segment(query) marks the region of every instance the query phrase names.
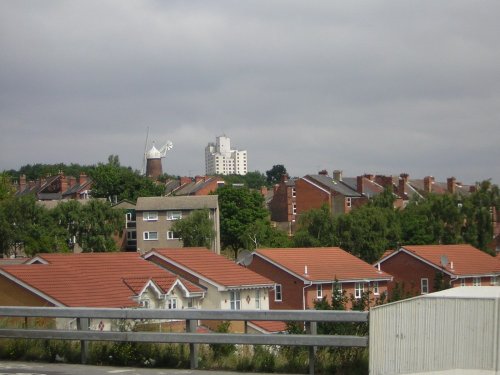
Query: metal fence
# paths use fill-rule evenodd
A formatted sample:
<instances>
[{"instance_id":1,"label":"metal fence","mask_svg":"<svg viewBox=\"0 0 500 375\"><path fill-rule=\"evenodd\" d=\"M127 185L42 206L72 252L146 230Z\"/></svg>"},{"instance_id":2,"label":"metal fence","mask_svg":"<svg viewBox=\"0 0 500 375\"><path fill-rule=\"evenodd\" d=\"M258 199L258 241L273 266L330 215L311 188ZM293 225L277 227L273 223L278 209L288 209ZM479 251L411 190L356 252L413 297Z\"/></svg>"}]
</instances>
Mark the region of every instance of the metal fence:
<instances>
[{"instance_id":1,"label":"metal fence","mask_svg":"<svg viewBox=\"0 0 500 375\"><path fill-rule=\"evenodd\" d=\"M88 341L147 342L154 343L179 343L190 344L190 366L193 370L198 367L197 358L197 344L232 344L304 346L309 347L309 372L314 375L314 360L315 348L319 346L332 347L368 347L368 336L330 335L317 335L317 322L339 323L344 322L368 322L368 312L349 311L291 310L194 310L126 309L92 308L28 307L0 307L0 317L72 318L77 320L77 330L57 329L0 328L0 338L17 338L81 340L81 363L87 363ZM242 321L246 324L250 321L304 322L307 334L222 333L197 333L196 328L200 320L229 321ZM90 330L89 319L132 320L182 320L186 322L186 332L151 332Z\"/></svg>"}]
</instances>

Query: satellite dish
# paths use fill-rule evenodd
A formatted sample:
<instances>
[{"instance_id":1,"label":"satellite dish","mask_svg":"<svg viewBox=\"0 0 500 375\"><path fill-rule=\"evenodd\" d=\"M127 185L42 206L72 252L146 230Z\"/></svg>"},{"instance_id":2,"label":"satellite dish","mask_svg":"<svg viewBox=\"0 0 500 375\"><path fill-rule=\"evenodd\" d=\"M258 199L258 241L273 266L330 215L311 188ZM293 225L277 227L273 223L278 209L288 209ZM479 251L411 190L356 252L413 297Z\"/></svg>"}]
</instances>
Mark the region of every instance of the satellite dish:
<instances>
[{"instance_id":1,"label":"satellite dish","mask_svg":"<svg viewBox=\"0 0 500 375\"><path fill-rule=\"evenodd\" d=\"M248 250L242 250L238 252L237 260L236 262L244 266L249 266L252 262L253 258L253 254Z\"/></svg>"},{"instance_id":2,"label":"satellite dish","mask_svg":"<svg viewBox=\"0 0 500 375\"><path fill-rule=\"evenodd\" d=\"M440 261L442 266L442 267L446 267L448 265L449 261L446 255L441 255Z\"/></svg>"}]
</instances>

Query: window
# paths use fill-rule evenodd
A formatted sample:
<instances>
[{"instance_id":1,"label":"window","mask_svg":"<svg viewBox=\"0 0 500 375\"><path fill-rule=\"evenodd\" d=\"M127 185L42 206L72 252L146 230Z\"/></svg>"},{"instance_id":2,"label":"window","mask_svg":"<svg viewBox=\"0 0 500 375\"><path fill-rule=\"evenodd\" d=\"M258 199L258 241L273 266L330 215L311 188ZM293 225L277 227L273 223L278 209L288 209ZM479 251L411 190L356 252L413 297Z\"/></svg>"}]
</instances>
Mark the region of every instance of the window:
<instances>
[{"instance_id":1,"label":"window","mask_svg":"<svg viewBox=\"0 0 500 375\"><path fill-rule=\"evenodd\" d=\"M145 299L140 301L140 306L144 308L150 308L150 301L149 299Z\"/></svg>"},{"instance_id":2,"label":"window","mask_svg":"<svg viewBox=\"0 0 500 375\"><path fill-rule=\"evenodd\" d=\"M275 291L274 289L275 295L275 301L280 302L278 301L282 301L282 288L281 284L276 284L275 287Z\"/></svg>"},{"instance_id":3,"label":"window","mask_svg":"<svg viewBox=\"0 0 500 375\"><path fill-rule=\"evenodd\" d=\"M291 190L292 194L291 193L292 197L296 197L296 188L294 187L293 186Z\"/></svg>"},{"instance_id":4,"label":"window","mask_svg":"<svg viewBox=\"0 0 500 375\"><path fill-rule=\"evenodd\" d=\"M260 292L260 290L256 290L255 295L255 305L256 309L261 309Z\"/></svg>"},{"instance_id":5,"label":"window","mask_svg":"<svg viewBox=\"0 0 500 375\"><path fill-rule=\"evenodd\" d=\"M342 294L343 288L342 282L340 282L336 281L338 282L333 282L332 285L332 294L334 293L335 289L338 289Z\"/></svg>"},{"instance_id":6,"label":"window","mask_svg":"<svg viewBox=\"0 0 500 375\"><path fill-rule=\"evenodd\" d=\"M490 279L490 283L492 286L496 286L497 284L497 278L496 276L492 276Z\"/></svg>"},{"instance_id":7,"label":"window","mask_svg":"<svg viewBox=\"0 0 500 375\"><path fill-rule=\"evenodd\" d=\"M474 276L472 285L475 286L481 286L481 278L479 277L475 277Z\"/></svg>"},{"instance_id":8,"label":"window","mask_svg":"<svg viewBox=\"0 0 500 375\"><path fill-rule=\"evenodd\" d=\"M154 231L150 231L152 232L143 232L143 239L146 240L157 240L158 238L158 232Z\"/></svg>"},{"instance_id":9,"label":"window","mask_svg":"<svg viewBox=\"0 0 500 375\"><path fill-rule=\"evenodd\" d=\"M460 281L460 285L462 286L466 286L466 279L464 278L463 277Z\"/></svg>"},{"instance_id":10,"label":"window","mask_svg":"<svg viewBox=\"0 0 500 375\"><path fill-rule=\"evenodd\" d=\"M317 284L317 298L319 299L323 297L322 284Z\"/></svg>"},{"instance_id":11,"label":"window","mask_svg":"<svg viewBox=\"0 0 500 375\"><path fill-rule=\"evenodd\" d=\"M182 212L180 211L168 211L166 217L167 220L177 220L182 219Z\"/></svg>"},{"instance_id":12,"label":"window","mask_svg":"<svg viewBox=\"0 0 500 375\"><path fill-rule=\"evenodd\" d=\"M127 239L131 240L135 240L137 236L135 235L137 234L136 231L127 231Z\"/></svg>"},{"instance_id":13,"label":"window","mask_svg":"<svg viewBox=\"0 0 500 375\"><path fill-rule=\"evenodd\" d=\"M352 199L351 197L347 197L346 200L346 206L350 208L352 204Z\"/></svg>"},{"instance_id":14,"label":"window","mask_svg":"<svg viewBox=\"0 0 500 375\"><path fill-rule=\"evenodd\" d=\"M167 298L167 303L166 305L167 309L177 309L177 298L169 298L168 300Z\"/></svg>"},{"instance_id":15,"label":"window","mask_svg":"<svg viewBox=\"0 0 500 375\"><path fill-rule=\"evenodd\" d=\"M360 282L356 282L355 285L355 298L357 299L361 298L364 291L364 284Z\"/></svg>"},{"instance_id":16,"label":"window","mask_svg":"<svg viewBox=\"0 0 500 375\"><path fill-rule=\"evenodd\" d=\"M135 221L135 215L131 212L127 212L126 215L126 221Z\"/></svg>"},{"instance_id":17,"label":"window","mask_svg":"<svg viewBox=\"0 0 500 375\"><path fill-rule=\"evenodd\" d=\"M429 293L429 289L428 278L421 278L421 294L425 294Z\"/></svg>"},{"instance_id":18,"label":"window","mask_svg":"<svg viewBox=\"0 0 500 375\"><path fill-rule=\"evenodd\" d=\"M292 214L295 215L297 214L297 208L296 203L292 203Z\"/></svg>"},{"instance_id":19,"label":"window","mask_svg":"<svg viewBox=\"0 0 500 375\"><path fill-rule=\"evenodd\" d=\"M158 219L158 212L154 211L149 211L151 212L144 212L143 217L143 221L157 221Z\"/></svg>"},{"instance_id":20,"label":"window","mask_svg":"<svg viewBox=\"0 0 500 375\"><path fill-rule=\"evenodd\" d=\"M373 293L374 295L378 295L380 294L379 291L379 283L380 282L376 281L374 282L373 283Z\"/></svg>"},{"instance_id":21,"label":"window","mask_svg":"<svg viewBox=\"0 0 500 375\"><path fill-rule=\"evenodd\" d=\"M233 310L240 310L241 308L240 292L238 291L231 291L230 294L230 309Z\"/></svg>"},{"instance_id":22,"label":"window","mask_svg":"<svg viewBox=\"0 0 500 375\"><path fill-rule=\"evenodd\" d=\"M167 234L167 239L169 240L180 239L180 237L178 233L173 231L168 231Z\"/></svg>"}]
</instances>

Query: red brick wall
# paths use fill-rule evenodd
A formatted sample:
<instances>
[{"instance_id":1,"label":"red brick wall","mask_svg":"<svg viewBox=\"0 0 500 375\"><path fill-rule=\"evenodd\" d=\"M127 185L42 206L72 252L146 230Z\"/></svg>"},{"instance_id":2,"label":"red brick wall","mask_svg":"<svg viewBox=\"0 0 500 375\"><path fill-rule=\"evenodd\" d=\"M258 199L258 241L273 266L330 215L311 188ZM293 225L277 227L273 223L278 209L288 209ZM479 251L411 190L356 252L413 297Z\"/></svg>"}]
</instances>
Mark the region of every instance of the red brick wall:
<instances>
[{"instance_id":1,"label":"red brick wall","mask_svg":"<svg viewBox=\"0 0 500 375\"><path fill-rule=\"evenodd\" d=\"M382 263L381 266L381 270L392 275L394 277L393 281L389 286L389 292L390 294L396 283L404 284L404 290L412 295L421 295L421 278L427 278L429 282L429 292L433 292L434 281L437 269L403 252L400 252ZM445 281L449 283L449 277L445 275Z\"/></svg>"},{"instance_id":2,"label":"red brick wall","mask_svg":"<svg viewBox=\"0 0 500 375\"><path fill-rule=\"evenodd\" d=\"M273 198L269 204L269 208L271 213L271 221L282 222L288 221L288 212L289 208L288 207L289 203L288 196L288 190L286 184L283 182L278 185L274 192Z\"/></svg>"},{"instance_id":3,"label":"red brick wall","mask_svg":"<svg viewBox=\"0 0 500 375\"><path fill-rule=\"evenodd\" d=\"M297 214L299 215L304 212L314 208L315 209L321 208L325 203L331 210L331 196L327 193L320 189L305 181L301 178L296 181L296 194Z\"/></svg>"},{"instance_id":4,"label":"red brick wall","mask_svg":"<svg viewBox=\"0 0 500 375\"><path fill-rule=\"evenodd\" d=\"M275 301L274 289L269 291L269 309L294 309L303 310L303 290L304 284L301 280L296 278L277 267L263 260L257 256L254 256L252 262L247 268L268 278L277 284L281 284L282 288L282 302Z\"/></svg>"},{"instance_id":5,"label":"red brick wall","mask_svg":"<svg viewBox=\"0 0 500 375\"><path fill-rule=\"evenodd\" d=\"M208 182L194 194L197 195L208 195L211 193L216 191L218 187L217 182L219 181L216 179L213 180Z\"/></svg>"}]
</instances>

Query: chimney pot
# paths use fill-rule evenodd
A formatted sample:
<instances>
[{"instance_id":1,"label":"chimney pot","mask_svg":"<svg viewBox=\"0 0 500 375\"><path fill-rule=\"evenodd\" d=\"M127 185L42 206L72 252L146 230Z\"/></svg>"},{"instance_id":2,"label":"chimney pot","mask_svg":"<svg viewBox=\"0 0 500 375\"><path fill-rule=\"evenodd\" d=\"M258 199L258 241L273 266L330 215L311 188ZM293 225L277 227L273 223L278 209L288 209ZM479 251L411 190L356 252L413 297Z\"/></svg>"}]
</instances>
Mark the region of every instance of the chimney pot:
<instances>
[{"instance_id":1,"label":"chimney pot","mask_svg":"<svg viewBox=\"0 0 500 375\"><path fill-rule=\"evenodd\" d=\"M334 170L333 173L333 179L338 181L342 181L342 171L340 170Z\"/></svg>"}]
</instances>

